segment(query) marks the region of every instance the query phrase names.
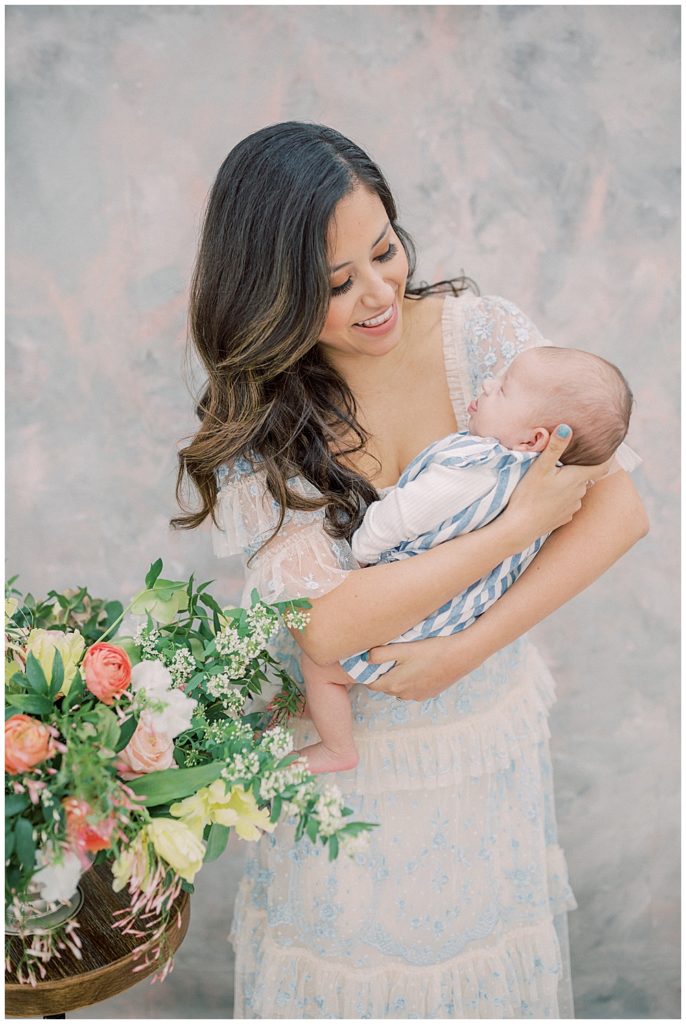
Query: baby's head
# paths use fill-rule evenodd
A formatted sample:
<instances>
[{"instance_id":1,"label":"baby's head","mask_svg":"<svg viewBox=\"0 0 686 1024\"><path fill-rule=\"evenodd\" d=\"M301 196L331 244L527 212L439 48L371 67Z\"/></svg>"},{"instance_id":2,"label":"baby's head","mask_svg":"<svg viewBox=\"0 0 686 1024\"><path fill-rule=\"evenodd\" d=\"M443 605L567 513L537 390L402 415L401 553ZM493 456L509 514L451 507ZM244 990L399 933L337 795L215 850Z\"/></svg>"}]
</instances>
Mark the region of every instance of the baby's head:
<instances>
[{"instance_id":1,"label":"baby's head","mask_svg":"<svg viewBox=\"0 0 686 1024\"><path fill-rule=\"evenodd\" d=\"M597 465L605 462L612 456L626 435L633 402L631 390L619 369L601 357L579 350L544 346L523 351L499 376L484 381L482 394L469 405L469 431L475 435L497 438L504 446L515 450L537 452L546 448L550 434L559 423L566 423L573 429L573 437L561 460L565 464Z\"/></svg>"}]
</instances>

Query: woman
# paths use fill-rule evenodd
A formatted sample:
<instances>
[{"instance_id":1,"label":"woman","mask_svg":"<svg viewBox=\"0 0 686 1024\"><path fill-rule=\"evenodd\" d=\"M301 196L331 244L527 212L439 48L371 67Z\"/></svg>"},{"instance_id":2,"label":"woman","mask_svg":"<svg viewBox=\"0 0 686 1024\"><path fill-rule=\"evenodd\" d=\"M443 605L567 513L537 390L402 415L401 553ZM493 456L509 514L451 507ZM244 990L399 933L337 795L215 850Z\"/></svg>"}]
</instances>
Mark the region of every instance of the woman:
<instances>
[{"instance_id":1,"label":"woman","mask_svg":"<svg viewBox=\"0 0 686 1024\"><path fill-rule=\"evenodd\" d=\"M305 595L312 600L311 620L303 634L283 638L278 657L297 675L300 648L321 665L369 648L372 661L390 660L383 645L541 534L556 530L533 564L498 603L460 635L407 644L392 654L399 664L373 687L351 690L360 765L334 777L358 818L379 822L366 852L330 863L321 849L294 840L286 827L251 851L236 908L236 1016L262 1018L554 1017L572 1014L565 912L575 905L556 833L547 722L554 684L522 634L594 580L647 531L645 516L626 472L554 465L568 441L556 435L494 523L404 562L358 568L347 544L367 505L396 482L404 466L427 444L464 426L467 407L483 379L541 337L529 320L505 299L478 298L452 283L448 294L411 287L414 253L382 173L357 146L327 127L290 122L261 130L238 144L222 165L210 196L192 288L191 334L210 378L198 411L203 425L180 457L179 486L186 472L201 494L203 509L174 521L188 528L215 514L217 554L243 554L247 565L246 593L256 586L266 601ZM311 722L293 723L297 747L313 741Z\"/></svg>"}]
</instances>

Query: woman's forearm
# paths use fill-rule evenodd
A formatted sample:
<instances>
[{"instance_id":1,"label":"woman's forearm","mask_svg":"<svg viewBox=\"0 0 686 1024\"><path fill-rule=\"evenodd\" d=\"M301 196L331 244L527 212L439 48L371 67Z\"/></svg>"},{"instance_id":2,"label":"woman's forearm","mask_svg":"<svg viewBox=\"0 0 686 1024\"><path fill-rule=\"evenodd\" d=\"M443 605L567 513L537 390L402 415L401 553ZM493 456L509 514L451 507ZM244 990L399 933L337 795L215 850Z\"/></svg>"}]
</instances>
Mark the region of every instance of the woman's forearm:
<instances>
[{"instance_id":1,"label":"woman's forearm","mask_svg":"<svg viewBox=\"0 0 686 1024\"><path fill-rule=\"evenodd\" d=\"M553 531L580 510L587 480L600 478L605 472L605 466L590 467L574 466L558 468L557 463L570 439L557 431L525 477L517 486L505 511L488 525L405 560L373 566L354 572L337 588L314 602L309 625L297 638L306 653L319 665L344 659L358 651L385 644L423 619L485 575L506 558L524 549L539 536Z\"/></svg>"},{"instance_id":2,"label":"woman's forearm","mask_svg":"<svg viewBox=\"0 0 686 1024\"><path fill-rule=\"evenodd\" d=\"M309 624L304 631L294 634L305 652L318 664L327 664L341 660L357 652L389 641L429 615L456 594L465 589L517 550L509 521L503 515L485 527L447 542L435 548L401 561L367 567L351 573L341 585L313 602Z\"/></svg>"},{"instance_id":3,"label":"woman's forearm","mask_svg":"<svg viewBox=\"0 0 686 1024\"><path fill-rule=\"evenodd\" d=\"M550 536L535 559L510 589L467 630L477 664L519 637L586 588L648 532L648 520L640 499L628 475L621 470L598 482L589 492L580 510L570 523L556 531Z\"/></svg>"}]
</instances>

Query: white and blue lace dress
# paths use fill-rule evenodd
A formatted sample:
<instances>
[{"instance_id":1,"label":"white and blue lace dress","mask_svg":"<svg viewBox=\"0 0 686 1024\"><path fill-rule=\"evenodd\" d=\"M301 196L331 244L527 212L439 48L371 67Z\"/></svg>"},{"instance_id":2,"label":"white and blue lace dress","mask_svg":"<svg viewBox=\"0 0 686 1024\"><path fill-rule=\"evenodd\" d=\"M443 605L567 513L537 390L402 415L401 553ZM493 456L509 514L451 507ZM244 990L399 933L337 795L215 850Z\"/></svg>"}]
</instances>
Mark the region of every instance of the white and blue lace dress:
<instances>
[{"instance_id":1,"label":"white and blue lace dress","mask_svg":"<svg viewBox=\"0 0 686 1024\"><path fill-rule=\"evenodd\" d=\"M295 844L291 827L284 825L249 849L231 931L236 953L236 1018L334 1019L549 1018L573 1016L565 913L576 906L557 836L547 714L555 698L553 680L535 649L523 637L436 697L422 703L399 700L358 685L351 689L358 768L332 777L358 818L379 823L367 852L329 862L326 851L305 839ZM445 298L442 319L446 376L458 425L466 422L466 408L485 377L496 373L522 350L544 340L520 309L500 298L465 295ZM299 596L316 598L340 584L357 565L346 542L331 539L323 530L323 513L293 512L273 542L254 558L246 574L245 595L255 587L267 601ZM274 529L278 512L261 475L243 462L224 475L218 499L216 554L251 556ZM285 630L274 653L300 678L296 644ZM297 747L317 738L310 721L292 722ZM310 484L296 480L303 493L313 493Z\"/></svg>"}]
</instances>

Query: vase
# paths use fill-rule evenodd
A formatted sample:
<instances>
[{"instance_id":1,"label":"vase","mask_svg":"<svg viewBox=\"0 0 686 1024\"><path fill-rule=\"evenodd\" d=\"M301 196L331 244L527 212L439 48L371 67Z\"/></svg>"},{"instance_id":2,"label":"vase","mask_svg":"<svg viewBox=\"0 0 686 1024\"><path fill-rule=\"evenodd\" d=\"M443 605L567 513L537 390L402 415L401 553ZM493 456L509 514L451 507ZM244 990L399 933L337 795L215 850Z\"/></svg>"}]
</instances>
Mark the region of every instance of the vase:
<instances>
[{"instance_id":1,"label":"vase","mask_svg":"<svg viewBox=\"0 0 686 1024\"><path fill-rule=\"evenodd\" d=\"M22 935L53 931L77 915L83 905L84 899L82 888L78 885L76 891L68 901L47 901L28 890L26 898L17 904L9 904L6 910L5 931L7 935Z\"/></svg>"}]
</instances>

